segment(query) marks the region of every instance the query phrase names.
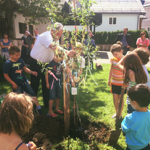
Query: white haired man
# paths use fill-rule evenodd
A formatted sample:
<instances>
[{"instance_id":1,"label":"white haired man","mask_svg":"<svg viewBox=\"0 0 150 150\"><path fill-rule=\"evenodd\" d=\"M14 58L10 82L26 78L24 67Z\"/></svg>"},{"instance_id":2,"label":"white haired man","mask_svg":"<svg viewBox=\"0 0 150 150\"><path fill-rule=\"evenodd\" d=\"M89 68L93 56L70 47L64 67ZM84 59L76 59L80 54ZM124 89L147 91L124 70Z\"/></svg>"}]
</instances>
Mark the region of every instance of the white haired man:
<instances>
[{"instance_id":1,"label":"white haired man","mask_svg":"<svg viewBox=\"0 0 150 150\"><path fill-rule=\"evenodd\" d=\"M39 85L40 79L42 79L42 91L44 103L45 106L48 107L48 103L49 99L48 89L46 88L46 84L44 72L41 72L42 67L37 63L37 60L44 63L50 62L53 60L54 56L54 52L56 49L56 47L55 42L58 41L61 36L63 32L63 25L60 23L56 22L51 30L52 31L47 31L39 35L36 41L30 54L31 58L30 64L31 68L31 70L35 71L39 74L36 77L31 75L31 85L33 89L37 96ZM57 46L58 51L62 53L65 51L65 52L69 57L73 57L75 53L74 51L69 51L65 50L59 46Z\"/></svg>"}]
</instances>

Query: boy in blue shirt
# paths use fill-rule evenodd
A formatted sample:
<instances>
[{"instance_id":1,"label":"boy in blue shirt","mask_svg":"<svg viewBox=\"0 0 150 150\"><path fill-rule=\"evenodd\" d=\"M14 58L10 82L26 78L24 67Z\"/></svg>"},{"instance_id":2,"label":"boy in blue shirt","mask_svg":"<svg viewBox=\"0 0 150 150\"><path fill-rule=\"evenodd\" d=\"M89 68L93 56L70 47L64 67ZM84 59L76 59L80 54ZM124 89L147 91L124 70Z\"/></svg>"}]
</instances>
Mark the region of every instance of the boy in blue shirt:
<instances>
[{"instance_id":1,"label":"boy in blue shirt","mask_svg":"<svg viewBox=\"0 0 150 150\"><path fill-rule=\"evenodd\" d=\"M11 46L9 49L10 60L9 58L5 63L3 67L3 71L5 79L12 85L13 92L19 93L23 93L24 91L31 96L34 97L34 102L36 106L37 110L40 115L43 115L43 113L39 104L36 96L27 79L24 73L24 71L33 75L37 76L37 72L32 71L28 68L26 67L24 62L22 58L20 57L21 53L19 48L16 46Z\"/></svg>"},{"instance_id":2,"label":"boy in blue shirt","mask_svg":"<svg viewBox=\"0 0 150 150\"><path fill-rule=\"evenodd\" d=\"M131 105L136 111L126 116L122 122L122 130L125 134L126 132L126 137L127 149L125 150L150 150L149 141L150 143L150 112L147 108L150 102L150 90L147 85L143 84L138 84L129 89L128 94L130 101Z\"/></svg>"}]
</instances>

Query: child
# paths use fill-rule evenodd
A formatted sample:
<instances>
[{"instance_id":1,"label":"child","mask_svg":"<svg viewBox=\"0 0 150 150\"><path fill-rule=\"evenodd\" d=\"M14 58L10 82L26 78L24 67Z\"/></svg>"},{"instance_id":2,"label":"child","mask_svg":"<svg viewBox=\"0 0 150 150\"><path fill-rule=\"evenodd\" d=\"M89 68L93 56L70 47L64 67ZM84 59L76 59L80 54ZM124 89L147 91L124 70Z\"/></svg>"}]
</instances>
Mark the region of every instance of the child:
<instances>
[{"instance_id":1,"label":"child","mask_svg":"<svg viewBox=\"0 0 150 150\"><path fill-rule=\"evenodd\" d=\"M122 122L122 130L126 133L126 137L127 149L125 150L150 150L149 141L150 143L150 112L147 108L150 102L150 90L147 85L143 84L139 84L129 89L128 94L130 101L131 105L135 110L134 112L126 116L124 120Z\"/></svg>"},{"instance_id":2,"label":"child","mask_svg":"<svg viewBox=\"0 0 150 150\"><path fill-rule=\"evenodd\" d=\"M33 114L32 110L33 106L31 101L32 101L30 97L23 94L18 94L11 92L5 98L0 108L0 149L3 150L36 150L36 145L32 142L28 142L30 143L26 145L26 144L22 142L21 136L22 136L29 131L30 128L33 120Z\"/></svg>"},{"instance_id":3,"label":"child","mask_svg":"<svg viewBox=\"0 0 150 150\"><path fill-rule=\"evenodd\" d=\"M127 91L128 90L133 86L137 84L144 83L148 82L147 81L147 77L145 72L142 66L142 63L140 59L137 55L138 54L132 53L130 53L123 57L123 59L119 61L119 63L117 65L119 69L123 72L124 72L125 76L124 82L127 87ZM128 106L127 107L127 113L132 113L134 110L130 104L129 96L127 94L127 99L126 101Z\"/></svg>"},{"instance_id":4,"label":"child","mask_svg":"<svg viewBox=\"0 0 150 150\"><path fill-rule=\"evenodd\" d=\"M49 110L47 116L53 117L57 117L58 115L52 112L54 111L52 109L54 100L56 97L56 102L55 109L56 113L61 114L63 114L63 111L59 110L59 103L62 93L61 95L61 90L62 76L63 70L59 63L62 59L58 59L62 57L60 57L56 55L55 55L53 60L49 63L48 67L51 67L52 68L51 71L48 71L45 78L46 78L46 86L49 90L49 99L50 97L49 104Z\"/></svg>"},{"instance_id":5,"label":"child","mask_svg":"<svg viewBox=\"0 0 150 150\"><path fill-rule=\"evenodd\" d=\"M149 88L150 87L150 83L149 74L145 65L149 62L149 52L145 49L141 47L142 48L138 48L133 51L134 52L138 55L142 62L142 66L145 72L147 77L147 81L146 84Z\"/></svg>"},{"instance_id":6,"label":"child","mask_svg":"<svg viewBox=\"0 0 150 150\"><path fill-rule=\"evenodd\" d=\"M26 67L24 62L22 58L20 57L21 53L19 48L16 46L11 46L9 50L10 59L5 62L3 69L5 79L12 85L13 92L19 93L23 93L24 90L27 94L28 94L33 97L35 97L35 103L37 110L40 115L43 115L43 113L37 99L35 94L29 83L29 82L26 77L24 73L24 71L26 72L34 75L37 76L37 72L32 71Z\"/></svg>"},{"instance_id":7,"label":"child","mask_svg":"<svg viewBox=\"0 0 150 150\"><path fill-rule=\"evenodd\" d=\"M110 50L114 57L111 60L111 66L109 76L108 85L111 86L111 90L113 95L113 100L116 112L116 114L111 117L114 118L115 118L118 110L120 97L121 92L121 88L123 84L123 78L124 80L123 73L118 69L117 64L123 57L121 45L123 44L120 42L115 43L117 44L112 45L111 50ZM121 113L119 117L119 118L121 117ZM124 104L123 102L122 109Z\"/></svg>"}]
</instances>

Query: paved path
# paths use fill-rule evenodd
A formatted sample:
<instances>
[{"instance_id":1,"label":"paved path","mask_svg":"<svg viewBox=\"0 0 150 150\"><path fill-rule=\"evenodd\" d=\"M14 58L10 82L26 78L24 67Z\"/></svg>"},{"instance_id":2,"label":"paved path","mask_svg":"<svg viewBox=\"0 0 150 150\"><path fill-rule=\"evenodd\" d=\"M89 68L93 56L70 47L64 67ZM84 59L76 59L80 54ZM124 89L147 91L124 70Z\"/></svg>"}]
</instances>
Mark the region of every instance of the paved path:
<instances>
[{"instance_id":1,"label":"paved path","mask_svg":"<svg viewBox=\"0 0 150 150\"><path fill-rule=\"evenodd\" d=\"M98 59L95 61L96 64L97 62L101 64L110 64L110 60L113 56L111 52L107 52L107 51L98 51L97 53L99 54L97 55ZM150 68L150 61L146 65L147 68ZM101 58L99 59L99 58Z\"/></svg>"}]
</instances>

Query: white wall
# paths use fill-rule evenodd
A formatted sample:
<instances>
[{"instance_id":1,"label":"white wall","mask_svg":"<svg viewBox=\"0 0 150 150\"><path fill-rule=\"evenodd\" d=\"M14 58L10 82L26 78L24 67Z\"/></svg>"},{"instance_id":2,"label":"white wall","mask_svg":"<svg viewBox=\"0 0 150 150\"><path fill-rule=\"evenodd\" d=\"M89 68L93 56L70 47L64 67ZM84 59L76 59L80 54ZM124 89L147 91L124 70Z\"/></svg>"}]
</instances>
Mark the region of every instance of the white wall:
<instances>
[{"instance_id":1,"label":"white wall","mask_svg":"<svg viewBox=\"0 0 150 150\"><path fill-rule=\"evenodd\" d=\"M47 29L50 24L50 23L43 24L41 23L37 25L35 25L35 28L37 28L39 32L39 34L40 34L48 30L49 29Z\"/></svg>"},{"instance_id":2,"label":"white wall","mask_svg":"<svg viewBox=\"0 0 150 150\"><path fill-rule=\"evenodd\" d=\"M124 27L126 27L130 30L137 30L137 24L138 18L138 14L102 14L102 24L100 26L96 27L96 32L99 31L112 31L123 30ZM109 17L114 17L118 18L116 20L116 25L109 25Z\"/></svg>"},{"instance_id":3,"label":"white wall","mask_svg":"<svg viewBox=\"0 0 150 150\"><path fill-rule=\"evenodd\" d=\"M16 38L20 38L25 34L20 34L19 31L19 21L21 23L25 23L25 18L20 14L15 13L16 17L14 17L14 37ZM29 29L29 27L27 24L27 29ZM34 29L34 24L33 27Z\"/></svg>"}]
</instances>

